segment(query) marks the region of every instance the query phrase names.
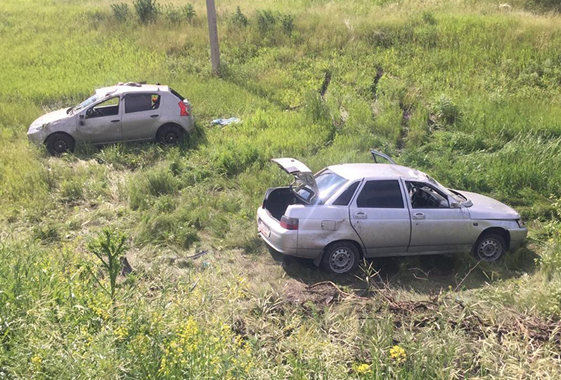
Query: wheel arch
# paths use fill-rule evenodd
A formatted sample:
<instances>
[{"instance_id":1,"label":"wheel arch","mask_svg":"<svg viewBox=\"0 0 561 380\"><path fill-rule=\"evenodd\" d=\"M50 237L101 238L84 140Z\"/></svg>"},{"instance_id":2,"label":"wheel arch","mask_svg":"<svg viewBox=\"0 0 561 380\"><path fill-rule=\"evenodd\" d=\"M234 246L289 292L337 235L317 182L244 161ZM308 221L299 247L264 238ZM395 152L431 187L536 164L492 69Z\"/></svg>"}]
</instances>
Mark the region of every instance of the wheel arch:
<instances>
[{"instance_id":1,"label":"wheel arch","mask_svg":"<svg viewBox=\"0 0 561 380\"><path fill-rule=\"evenodd\" d=\"M323 256L328 248L329 247L334 244L344 242L353 244L359 253L360 259L364 258L364 253L362 245L358 242L354 240L350 239L341 239L339 240L335 240L326 245L322 250L319 255L315 258L313 262L316 267L319 267L322 260Z\"/></svg>"},{"instance_id":2,"label":"wheel arch","mask_svg":"<svg viewBox=\"0 0 561 380\"><path fill-rule=\"evenodd\" d=\"M65 135L72 139L74 143L76 143L76 139L73 136L66 132L62 131L55 131L46 136L43 142L44 146L45 144L46 146L48 139L55 135Z\"/></svg>"},{"instance_id":3,"label":"wheel arch","mask_svg":"<svg viewBox=\"0 0 561 380\"><path fill-rule=\"evenodd\" d=\"M510 247L511 237L509 231L501 227L490 227L481 232L477 239L478 242L481 237L482 237L489 234L495 234L500 236L505 240L507 251Z\"/></svg>"},{"instance_id":4,"label":"wheel arch","mask_svg":"<svg viewBox=\"0 0 561 380\"><path fill-rule=\"evenodd\" d=\"M169 121L167 121L163 123L157 128L156 133L154 137L156 139L158 139L160 133L163 129L164 128L168 126L173 126L178 127L182 130L185 135L187 132L183 126L182 125L175 122Z\"/></svg>"}]
</instances>

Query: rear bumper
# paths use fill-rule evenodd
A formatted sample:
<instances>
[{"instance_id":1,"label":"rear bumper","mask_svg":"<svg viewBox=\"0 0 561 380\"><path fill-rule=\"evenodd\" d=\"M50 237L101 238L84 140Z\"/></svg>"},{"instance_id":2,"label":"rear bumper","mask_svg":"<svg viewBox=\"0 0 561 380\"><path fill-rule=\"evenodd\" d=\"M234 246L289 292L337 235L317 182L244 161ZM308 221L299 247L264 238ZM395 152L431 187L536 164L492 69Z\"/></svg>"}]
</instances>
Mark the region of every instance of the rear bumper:
<instances>
[{"instance_id":1,"label":"rear bumper","mask_svg":"<svg viewBox=\"0 0 561 380\"><path fill-rule=\"evenodd\" d=\"M280 226L280 224L277 220L270 216L266 210L260 207L257 213L257 218L258 236L271 248L280 253L287 255L298 256L298 230L288 230Z\"/></svg>"},{"instance_id":2,"label":"rear bumper","mask_svg":"<svg viewBox=\"0 0 561 380\"><path fill-rule=\"evenodd\" d=\"M523 228L509 229L510 237L511 237L510 242L509 250L514 251L518 249L523 243L526 239L528 231L526 227L521 227Z\"/></svg>"}]
</instances>

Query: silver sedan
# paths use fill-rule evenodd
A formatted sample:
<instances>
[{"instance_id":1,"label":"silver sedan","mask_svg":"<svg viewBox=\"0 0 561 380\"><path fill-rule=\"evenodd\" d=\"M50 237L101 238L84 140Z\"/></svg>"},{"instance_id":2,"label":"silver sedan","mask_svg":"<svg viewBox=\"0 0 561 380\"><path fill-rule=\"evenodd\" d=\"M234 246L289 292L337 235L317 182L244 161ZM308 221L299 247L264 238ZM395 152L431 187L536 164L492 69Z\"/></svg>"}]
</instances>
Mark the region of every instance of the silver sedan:
<instances>
[{"instance_id":1,"label":"silver sedan","mask_svg":"<svg viewBox=\"0 0 561 380\"><path fill-rule=\"evenodd\" d=\"M314 175L303 163L291 158L282 158L272 160L295 178L291 186L267 189L262 206L257 211L258 234L272 250L283 254L313 259L316 265L321 265L328 271L338 274L354 271L362 257L402 256L447 253L473 252L478 259L486 261L496 261L508 250L516 250L527 237L527 230L517 212L505 204L486 196L470 192L448 189L423 172L393 163L385 164L378 163L334 165L326 168Z\"/></svg>"}]
</instances>

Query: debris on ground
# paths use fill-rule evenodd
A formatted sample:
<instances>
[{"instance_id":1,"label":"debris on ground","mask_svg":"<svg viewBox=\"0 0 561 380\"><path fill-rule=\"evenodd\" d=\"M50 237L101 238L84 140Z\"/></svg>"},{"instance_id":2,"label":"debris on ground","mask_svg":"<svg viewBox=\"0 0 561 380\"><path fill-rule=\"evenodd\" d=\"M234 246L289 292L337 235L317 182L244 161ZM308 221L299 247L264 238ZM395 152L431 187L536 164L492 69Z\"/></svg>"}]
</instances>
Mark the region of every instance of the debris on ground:
<instances>
[{"instance_id":1,"label":"debris on ground","mask_svg":"<svg viewBox=\"0 0 561 380\"><path fill-rule=\"evenodd\" d=\"M226 119L220 118L212 120L211 123L213 125L219 125L224 126L241 122L241 121L239 118L235 117L231 117Z\"/></svg>"}]
</instances>

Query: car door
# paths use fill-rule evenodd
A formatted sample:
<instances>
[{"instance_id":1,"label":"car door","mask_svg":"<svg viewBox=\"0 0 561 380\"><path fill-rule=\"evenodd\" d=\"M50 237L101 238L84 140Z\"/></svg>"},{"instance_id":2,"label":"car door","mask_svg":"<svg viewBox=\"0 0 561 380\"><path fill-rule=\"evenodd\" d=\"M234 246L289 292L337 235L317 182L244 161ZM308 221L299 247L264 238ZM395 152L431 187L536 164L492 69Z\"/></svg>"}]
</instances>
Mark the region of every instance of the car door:
<instances>
[{"instance_id":1,"label":"car door","mask_svg":"<svg viewBox=\"0 0 561 380\"><path fill-rule=\"evenodd\" d=\"M121 119L121 114L122 108L119 96L115 96L100 102L88 108L85 112L80 114L78 126L82 140L89 143L106 143L118 141L122 140Z\"/></svg>"},{"instance_id":2,"label":"car door","mask_svg":"<svg viewBox=\"0 0 561 380\"><path fill-rule=\"evenodd\" d=\"M366 180L363 184L349 209L351 223L363 242L368 257L383 256L389 254L406 254L409 243L411 230L410 212L406 206L403 185L398 179L380 179L378 180Z\"/></svg>"},{"instance_id":3,"label":"car door","mask_svg":"<svg viewBox=\"0 0 561 380\"><path fill-rule=\"evenodd\" d=\"M473 243L470 231L471 223L468 212L462 206L451 207L451 201L447 195L428 183L413 181L405 181L409 208L411 215L411 240L409 248L409 253L429 253L454 252L469 249L471 243Z\"/></svg>"},{"instance_id":4,"label":"car door","mask_svg":"<svg viewBox=\"0 0 561 380\"><path fill-rule=\"evenodd\" d=\"M123 136L124 140L143 140L152 138L155 134L155 130L158 126L162 108L161 104L162 100L161 94L155 93L131 93L124 96L124 112L122 122Z\"/></svg>"}]
</instances>

